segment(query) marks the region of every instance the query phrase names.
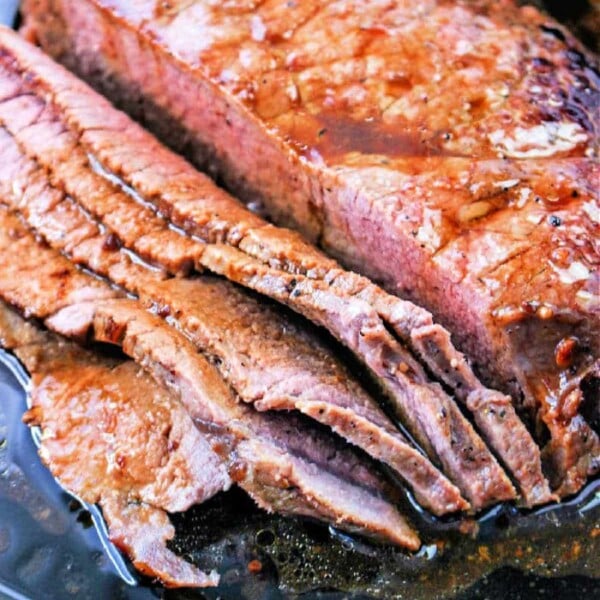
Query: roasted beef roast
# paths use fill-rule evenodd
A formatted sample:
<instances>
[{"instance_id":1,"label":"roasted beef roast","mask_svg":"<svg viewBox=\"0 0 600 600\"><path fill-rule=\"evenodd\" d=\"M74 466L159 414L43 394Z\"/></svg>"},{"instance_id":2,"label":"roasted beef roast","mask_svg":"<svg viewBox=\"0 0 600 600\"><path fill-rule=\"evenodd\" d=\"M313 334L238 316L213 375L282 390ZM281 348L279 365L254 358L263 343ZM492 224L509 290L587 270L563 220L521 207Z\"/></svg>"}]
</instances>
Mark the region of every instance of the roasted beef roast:
<instances>
[{"instance_id":1,"label":"roasted beef roast","mask_svg":"<svg viewBox=\"0 0 600 600\"><path fill-rule=\"evenodd\" d=\"M226 346L221 342L224 319L219 325L216 311L201 313L203 300L194 304L185 290L207 288L206 276L185 282L168 280L160 283L169 274L186 274L192 270L211 269L285 304L323 326L348 346L371 370L380 386L388 393L413 436L461 490L475 509L514 494L508 481L448 393L427 372L432 371L472 415L477 427L515 480L526 504L542 503L551 498L541 471L538 450L516 413L509 397L487 389L477 380L463 356L452 347L448 332L434 323L426 311L386 293L366 279L344 270L289 231L274 228L249 212L84 85L10 33L3 38L1 122L6 180L13 182L4 189L4 202L17 210L46 241L80 263L126 288L183 330L207 351L218 347L221 371L236 376L230 367L238 343L227 346L231 356L224 361ZM339 403L334 412L310 409L313 417L320 418L357 443L390 464L389 444L369 443L362 425L353 425ZM589 448L570 444L577 449L564 469L576 471L581 482L589 468ZM270 345L277 331L247 317L243 322L255 328L254 333ZM289 367L283 353L272 353L280 359L269 367L272 376L282 382ZM445 497L433 511L448 512L461 504L446 483ZM283 388L257 406L285 407ZM255 346L254 363L267 365L269 361ZM247 305L258 313L267 310L249 299ZM241 396L254 402L261 399L255 392ZM308 408L297 398L295 407L308 413ZM240 374L247 379L250 369L246 365ZM153 272L140 258L159 268ZM404 471L415 473L409 461Z\"/></svg>"},{"instance_id":2,"label":"roasted beef roast","mask_svg":"<svg viewBox=\"0 0 600 600\"><path fill-rule=\"evenodd\" d=\"M150 0L25 0L27 30L51 54L69 66L198 165L207 169L253 206L265 211L275 222L291 225L350 266L384 283L388 290L426 306L451 332L487 384L507 392L532 417L540 444L549 439L544 454L553 485L563 495L578 490L587 473L598 472L598 455L588 456L597 439L576 415L579 407L599 402L584 395L582 381L597 377L600 331L598 292L598 123L599 78L596 60L565 30L537 9L510 1L345 2L217 3L201 0L158 4ZM191 232L201 233L204 222L189 224L178 210L168 214ZM260 240L251 247L263 253Z\"/></svg>"}]
</instances>

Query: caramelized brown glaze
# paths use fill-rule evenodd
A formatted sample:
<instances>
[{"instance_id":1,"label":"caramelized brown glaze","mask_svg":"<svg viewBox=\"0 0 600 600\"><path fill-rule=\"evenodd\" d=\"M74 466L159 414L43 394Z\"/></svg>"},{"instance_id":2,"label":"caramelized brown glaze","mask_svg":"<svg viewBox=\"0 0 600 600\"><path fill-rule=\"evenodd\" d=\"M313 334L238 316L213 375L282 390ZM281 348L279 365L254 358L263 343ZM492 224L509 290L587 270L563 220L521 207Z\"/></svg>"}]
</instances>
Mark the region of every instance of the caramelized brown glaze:
<instances>
[{"instance_id":1,"label":"caramelized brown glaze","mask_svg":"<svg viewBox=\"0 0 600 600\"><path fill-rule=\"evenodd\" d=\"M389 1L385 2L249 2L241 0L223 5L207 2L170 2L168 10L154 0L123 3L118 0L99 0L95 3L133 24L157 44L168 47L175 56L204 75L254 112L261 121L309 158L315 149L328 166L345 164L346 154L380 154L393 157L443 154L481 159L494 158L501 154L518 157L580 156L592 139L595 127L587 112L594 106L599 77L595 68L577 48L568 48L544 26L548 19L530 7L516 9L512 2ZM516 148L524 129L531 137ZM555 124L561 134L551 139Z\"/></svg>"},{"instance_id":2,"label":"caramelized brown glaze","mask_svg":"<svg viewBox=\"0 0 600 600\"><path fill-rule=\"evenodd\" d=\"M166 544L176 534L166 511L179 512L204 501L231 484L225 465L171 394L158 385L134 362L95 354L31 324L0 302L0 342L4 348L13 350L31 374L30 394L31 406L22 419L29 425L41 427L40 457L64 487L87 502L101 504L108 527L110 539L124 549L137 567L169 587L200 587L217 585L219 577L214 573L207 575L169 550Z\"/></svg>"},{"instance_id":3,"label":"caramelized brown glaze","mask_svg":"<svg viewBox=\"0 0 600 600\"><path fill-rule=\"evenodd\" d=\"M171 2L167 10L157 1L86 0L84 6L65 0L35 2L29 11L46 48L83 73L176 145L198 142L197 162L209 161L230 185L248 199L260 199L274 218L294 225L352 266L384 281L393 290L425 305L451 330L485 376L531 405L546 402L536 395L519 363L527 362L509 326L527 317L527 306L549 305L552 323L577 322L573 336L588 330L592 356L598 357L598 285L597 122L599 76L595 59L556 23L532 7L517 7L515 2L409 1L354 2ZM91 38L99 52L91 56L88 45ZM160 89L157 82L165 78L172 86ZM161 120L177 127L172 136Z\"/></svg>"}]
</instances>

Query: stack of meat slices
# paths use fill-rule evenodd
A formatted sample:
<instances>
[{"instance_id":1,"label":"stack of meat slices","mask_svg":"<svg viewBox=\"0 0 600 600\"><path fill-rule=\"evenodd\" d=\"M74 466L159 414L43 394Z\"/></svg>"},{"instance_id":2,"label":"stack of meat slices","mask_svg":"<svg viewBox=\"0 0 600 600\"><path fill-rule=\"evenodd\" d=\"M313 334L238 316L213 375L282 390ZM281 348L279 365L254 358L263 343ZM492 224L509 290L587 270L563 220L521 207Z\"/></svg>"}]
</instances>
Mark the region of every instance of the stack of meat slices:
<instances>
[{"instance_id":1,"label":"stack of meat slices","mask_svg":"<svg viewBox=\"0 0 600 600\"><path fill-rule=\"evenodd\" d=\"M241 198L264 211L278 224L291 225L351 268L384 283L387 289L430 310L471 360L486 384L511 395L532 422L551 484L562 495L573 493L600 467L596 452L599 406L596 387L600 352L598 220L598 106L600 102L599 62L560 25L531 6L515 0L338 1L268 2L189 0L158 5L152 0L23 0L26 29L49 52L201 168L207 168ZM363 284L338 276L328 278L356 296ZM203 233L176 210L169 217L192 233ZM322 278L323 271L296 257L311 278ZM272 261L262 241L252 240L251 250ZM429 348L435 335L410 334ZM393 320L384 304L373 305L385 321Z\"/></svg>"},{"instance_id":2,"label":"stack of meat slices","mask_svg":"<svg viewBox=\"0 0 600 600\"><path fill-rule=\"evenodd\" d=\"M33 406L27 418L45 431L42 456L52 470L73 492L102 505L112 537L141 569L170 585L212 585L218 578L201 573L166 550L165 541L174 534L165 512L183 510L236 483L266 510L313 517L350 531L415 550L420 546L418 534L397 509L398 487L378 467L384 463L425 509L436 515L477 511L501 501L515 500L532 507L555 499L541 467L540 450L516 412L511 398L484 386L427 311L387 293L363 277L344 270L293 233L263 222L68 72L7 29L0 30L0 297L4 302L0 330L3 345L17 352L33 376ZM364 365L402 425L396 424L358 382L314 325L325 329ZM577 470L579 485L597 468L600 451L597 434L587 425L585 442L560 463ZM64 341L56 333L80 343L107 342L118 346L134 361L112 362ZM24 322L11 309L41 322L52 334ZM571 419L582 429L586 423L575 411ZM279 308L272 301L287 305L301 318Z\"/></svg>"}]
</instances>

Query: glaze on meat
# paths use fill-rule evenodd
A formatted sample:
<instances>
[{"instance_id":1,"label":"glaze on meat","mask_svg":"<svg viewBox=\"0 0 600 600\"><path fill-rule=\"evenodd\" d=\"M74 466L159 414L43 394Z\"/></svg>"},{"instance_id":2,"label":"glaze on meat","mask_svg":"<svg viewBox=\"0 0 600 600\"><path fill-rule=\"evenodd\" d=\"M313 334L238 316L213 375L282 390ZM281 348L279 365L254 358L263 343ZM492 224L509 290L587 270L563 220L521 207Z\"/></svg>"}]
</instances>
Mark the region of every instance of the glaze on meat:
<instances>
[{"instance_id":1,"label":"glaze on meat","mask_svg":"<svg viewBox=\"0 0 600 600\"><path fill-rule=\"evenodd\" d=\"M181 512L228 488L231 482L222 460L173 396L161 387L134 362L100 356L29 323L0 301L0 346L13 351L29 371L31 378L30 395L31 407L23 418L29 425L41 427L40 456L60 483L83 500L101 505L109 531L109 538L128 554L138 569L169 587L201 587L218 585L217 573L205 574L167 549L166 542L174 537L175 531L166 512Z\"/></svg>"},{"instance_id":2,"label":"glaze on meat","mask_svg":"<svg viewBox=\"0 0 600 600\"><path fill-rule=\"evenodd\" d=\"M584 397L582 382L595 377L599 353L597 216L598 62L556 23L530 6L520 8L512 1L342 2L234 2L223 5L202 0L175 2L100 0L30 0L24 3L30 26L46 50L70 66L199 165L220 176L240 197L265 209L276 222L294 226L350 266L385 283L388 289L426 307L452 332L462 350L477 363L478 372L487 383L508 393L533 419L541 444L549 437L543 456L554 487L564 496L575 492L600 466L593 448L598 436L572 410L598 401ZM567 366L556 360L555 349L575 337L578 345Z\"/></svg>"},{"instance_id":3,"label":"glaze on meat","mask_svg":"<svg viewBox=\"0 0 600 600\"><path fill-rule=\"evenodd\" d=\"M430 379L414 354L448 385L471 412L480 431L518 483L526 505L547 502L551 497L540 468L539 451L514 410L509 397L482 387L462 355L455 350L446 331L434 322L425 310L387 294L367 280L342 269L289 231L275 229L251 214L186 163L160 146L154 139L64 71L11 36L6 40L0 115L4 124L5 169L19 184L6 190L5 201L22 213L50 244L142 297L150 306L157 304L144 275L121 268L122 255L103 251L121 247L174 274L207 268L284 303L323 326L356 353L390 395L414 436L464 493L475 509L515 494L511 485L451 398ZM168 301L157 309L186 329L178 308L168 300L177 294L156 292ZM77 206L99 219L109 232L105 241L94 240L90 222ZM381 444L369 444L367 451L382 459ZM43 186L45 200L29 192ZM20 121L8 117L18 110ZM322 417L332 419L336 416L326 411ZM161 167L146 168L157 160ZM57 215L62 225L54 230ZM165 290L178 284L165 283ZM350 428L342 433L349 439Z\"/></svg>"}]
</instances>

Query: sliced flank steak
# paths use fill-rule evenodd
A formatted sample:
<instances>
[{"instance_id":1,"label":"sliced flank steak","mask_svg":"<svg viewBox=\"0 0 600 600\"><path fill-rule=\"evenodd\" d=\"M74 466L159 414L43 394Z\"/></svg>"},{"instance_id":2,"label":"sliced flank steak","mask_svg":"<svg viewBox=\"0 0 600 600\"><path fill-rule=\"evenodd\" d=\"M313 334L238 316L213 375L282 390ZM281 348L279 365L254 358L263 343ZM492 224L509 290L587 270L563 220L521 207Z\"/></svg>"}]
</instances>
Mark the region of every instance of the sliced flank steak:
<instances>
[{"instance_id":1,"label":"sliced flank steak","mask_svg":"<svg viewBox=\"0 0 600 600\"><path fill-rule=\"evenodd\" d=\"M296 409L329 426L345 438L361 447L374 457L387 463L407 482L423 506L438 515L469 508L459 491L416 449L403 436L315 335L302 329L278 312L258 302L228 282L207 276L190 279L164 279L163 273L132 263L130 254L118 249L113 234L104 232L76 205L46 183L45 187L33 185L33 173L28 171L29 185L21 187L23 202L16 202L13 195L4 196L12 207L21 210L26 222L53 247L69 254L77 262L105 276L139 296L148 307L185 331L216 366L242 400L255 404L259 410L277 409L282 410ZM5 151L10 147L10 140L3 137ZM21 186L21 178L13 178Z\"/></svg>"},{"instance_id":2,"label":"sliced flank steak","mask_svg":"<svg viewBox=\"0 0 600 600\"><path fill-rule=\"evenodd\" d=\"M596 113L600 87L597 62L566 30L531 6L519 7L517 2L430 0L424 3L318 2L217 5L206 0L178 3L158 12L152 0L25 0L26 23L46 51L71 68L198 165L217 175L243 199L265 210L277 223L293 226L349 266L384 283L388 290L422 304L450 331L486 383L507 392L534 419L540 443L551 437L543 453L553 485L563 496L574 492L600 468L598 457L590 454L588 424L576 409L597 402L580 382L596 378L600 347L597 229L598 131ZM123 177L157 192L155 200L172 220L210 241L210 233L241 239L242 253L255 251L279 271L303 266L317 282L331 268L313 254L290 260L288 236L278 257L269 231L252 224L253 235L231 225L249 221L249 216L229 221L230 212L191 205L183 168L149 174L145 167L153 157L151 149L128 164L121 138L103 130L90 136L99 148L119 144L124 153L111 166ZM438 334L422 327L426 340L387 320L385 302L370 305L401 338L411 333L410 345L444 382L468 384L471 374L456 376ZM222 261L210 254L212 265L252 284L252 275L229 269L233 255ZM507 449L506 440L496 438L494 422L486 433L499 456ZM362 287L354 278L335 276L352 291ZM470 407L486 405L478 383ZM224 207L211 197L211 207Z\"/></svg>"},{"instance_id":3,"label":"sliced flank steak","mask_svg":"<svg viewBox=\"0 0 600 600\"><path fill-rule=\"evenodd\" d=\"M160 382L172 390L198 428L214 440L212 447L225 461L231 478L263 508L283 513L309 516L332 523L341 528L416 550L420 544L417 536L387 497L391 488L369 461L359 456L341 441L307 426L305 422L292 416L257 412L239 401L217 371L191 342L159 317L144 310L136 300L119 298L107 284L81 271L67 259L35 239L15 217L0 207L0 297L20 311L41 320L54 332L80 339L93 339L117 344ZM19 258L20 268L11 270L16 254ZM76 295L79 288L87 290L85 295Z\"/></svg>"},{"instance_id":4,"label":"sliced flank steak","mask_svg":"<svg viewBox=\"0 0 600 600\"><path fill-rule=\"evenodd\" d=\"M412 433L459 486L475 508L513 494L511 486L451 398L429 379L422 367L388 330L392 327L408 345L447 384L455 388L456 394L473 413L477 425L517 482L528 505L550 500L551 496L540 469L539 452L507 397L482 387L463 358L452 346L447 332L433 322L428 312L391 296L359 276L344 271L289 232L265 224L242 207L105 102L84 102L95 95L77 80L40 55L27 56L14 50L1 79L5 82L0 116L15 108L23 115L23 125L4 123L8 132L32 167L20 166L26 188L35 177L35 163L48 169L51 184L65 191L113 232L115 244L121 244L171 273L206 267L283 302L325 327L350 347L375 372L381 385L392 395ZM449 442L451 438L465 450L471 466L488 469L491 485L486 491L478 477L466 477ZM203 222L205 231L194 230L185 235L148 208L151 202L166 214L164 203L175 207L175 196L187 214L173 219L176 225L193 229ZM449 415L450 437L435 424L444 413ZM120 143L112 146L107 142L113 130ZM149 170L148 155L154 155L158 160ZM162 196L152 186L159 182L165 190ZM120 164L121 181L115 173L115 164ZM512 429L514 438L509 442L506 431ZM30 76L15 78L15 72ZM127 142L116 132L123 131ZM205 242L212 237L217 243Z\"/></svg>"}]
</instances>

